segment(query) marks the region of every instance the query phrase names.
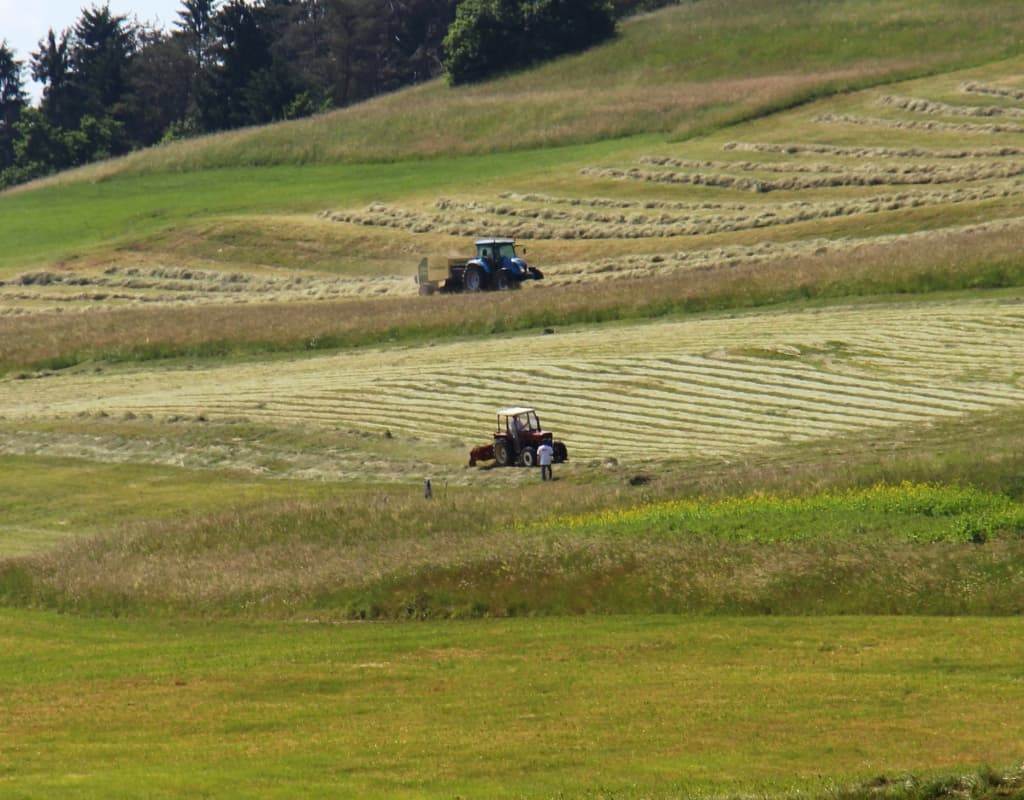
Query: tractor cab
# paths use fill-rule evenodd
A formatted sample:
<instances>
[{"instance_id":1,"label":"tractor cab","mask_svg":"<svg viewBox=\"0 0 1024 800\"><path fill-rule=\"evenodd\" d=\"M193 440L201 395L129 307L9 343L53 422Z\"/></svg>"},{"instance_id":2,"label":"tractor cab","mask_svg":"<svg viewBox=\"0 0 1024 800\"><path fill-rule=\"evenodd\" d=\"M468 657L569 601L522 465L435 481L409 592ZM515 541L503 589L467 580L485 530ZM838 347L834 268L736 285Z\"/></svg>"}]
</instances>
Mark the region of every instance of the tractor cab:
<instances>
[{"instance_id":1,"label":"tractor cab","mask_svg":"<svg viewBox=\"0 0 1024 800\"><path fill-rule=\"evenodd\" d=\"M514 240L508 239L494 239L490 240L476 240L477 259L487 259L499 265L517 258Z\"/></svg>"},{"instance_id":2,"label":"tractor cab","mask_svg":"<svg viewBox=\"0 0 1024 800\"><path fill-rule=\"evenodd\" d=\"M467 270L474 267L479 270L480 283L479 288L474 281L472 288L467 284L469 289L490 287L499 289L517 287L523 280L539 279L543 277L539 270L533 268L517 253L514 239L492 238L476 240L476 257L466 263Z\"/></svg>"},{"instance_id":3,"label":"tractor cab","mask_svg":"<svg viewBox=\"0 0 1024 800\"><path fill-rule=\"evenodd\" d=\"M539 419L535 410L528 408L510 408L499 411L497 416L498 422L497 435L506 435L519 438L527 434L534 434L542 431Z\"/></svg>"}]
</instances>

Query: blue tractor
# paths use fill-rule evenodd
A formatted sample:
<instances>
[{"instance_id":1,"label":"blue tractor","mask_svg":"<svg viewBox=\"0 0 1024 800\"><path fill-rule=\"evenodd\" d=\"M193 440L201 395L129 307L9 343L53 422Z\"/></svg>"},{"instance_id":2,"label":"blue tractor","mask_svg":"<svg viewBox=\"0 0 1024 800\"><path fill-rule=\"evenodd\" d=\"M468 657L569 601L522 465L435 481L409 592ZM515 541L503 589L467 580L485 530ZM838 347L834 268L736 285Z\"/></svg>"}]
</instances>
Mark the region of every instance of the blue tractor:
<instances>
[{"instance_id":1,"label":"blue tractor","mask_svg":"<svg viewBox=\"0 0 1024 800\"><path fill-rule=\"evenodd\" d=\"M447 274L440 288L441 292L473 292L516 289L526 280L539 280L544 277L541 271L528 265L524 258L517 254L514 240L491 238L476 240L476 257L468 260L452 259L447 262ZM420 279L421 291L429 282L429 276L423 274ZM426 273L426 263L421 265L421 273Z\"/></svg>"}]
</instances>

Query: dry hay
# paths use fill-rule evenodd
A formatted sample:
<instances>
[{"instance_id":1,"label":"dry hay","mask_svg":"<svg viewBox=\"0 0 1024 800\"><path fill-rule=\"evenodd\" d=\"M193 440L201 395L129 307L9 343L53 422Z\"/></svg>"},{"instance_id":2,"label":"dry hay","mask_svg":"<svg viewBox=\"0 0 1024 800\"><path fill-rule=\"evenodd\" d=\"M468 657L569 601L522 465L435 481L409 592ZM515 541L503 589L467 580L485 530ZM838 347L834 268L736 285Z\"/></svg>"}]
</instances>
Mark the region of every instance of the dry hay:
<instances>
[{"instance_id":1,"label":"dry hay","mask_svg":"<svg viewBox=\"0 0 1024 800\"><path fill-rule=\"evenodd\" d=\"M497 195L501 199L524 203L539 203L547 205L563 205L584 207L659 210L675 210L688 211L729 209L730 210L746 210L750 208L750 204L739 202L677 201L667 201L652 199L639 200L599 197L570 197L550 195L541 193L526 193L504 192Z\"/></svg>"},{"instance_id":2,"label":"dry hay","mask_svg":"<svg viewBox=\"0 0 1024 800\"><path fill-rule=\"evenodd\" d=\"M718 247L669 253L624 255L611 258L555 265L547 270L546 279L549 284L579 283L600 276L604 278L639 278L670 272L737 268L814 256L841 253L856 256L857 251L869 251L884 246L914 244L931 247L941 246L943 238L965 234L987 234L1003 232L1024 233L1024 218L1012 218L904 234L892 234L873 237L829 239L819 237L788 242L762 242L750 245L727 245Z\"/></svg>"},{"instance_id":3,"label":"dry hay","mask_svg":"<svg viewBox=\"0 0 1024 800\"><path fill-rule=\"evenodd\" d=\"M804 155L808 154L858 158L924 158L945 159L994 158L1018 156L1024 155L1024 148L1012 147L1004 147L945 149L873 147L843 146L811 143L803 144L729 142L723 145L723 150L774 153L790 155Z\"/></svg>"},{"instance_id":4,"label":"dry hay","mask_svg":"<svg viewBox=\"0 0 1024 800\"><path fill-rule=\"evenodd\" d=\"M865 215L910 208L981 201L1024 195L1024 179L972 187L886 194L854 199L776 204L753 204L733 209L729 213L714 211L703 216L662 214L606 214L595 210L547 209L538 214L535 210L510 204L492 204L440 199L435 213L408 210L377 203L362 211L325 211L321 216L335 221L374 227L389 227L417 233L427 232L474 236L481 230L501 229L504 235L521 239L633 239L689 236L763 228L829 218Z\"/></svg>"},{"instance_id":5,"label":"dry hay","mask_svg":"<svg viewBox=\"0 0 1024 800\"><path fill-rule=\"evenodd\" d=\"M977 134L1000 133L1024 133L1024 126L992 123L987 124L957 123L934 121L885 119L881 118L846 114L825 113L817 116L813 119L818 123L831 124L842 124L912 130L953 132Z\"/></svg>"},{"instance_id":6,"label":"dry hay","mask_svg":"<svg viewBox=\"0 0 1024 800\"><path fill-rule=\"evenodd\" d=\"M768 445L909 424L1024 403L1024 389L1016 381L1024 371L1024 314L1016 303L961 301L778 312L566 331L550 336L478 339L402 349L371 349L320 357L204 367L183 371L161 369L104 374L63 374L40 381L0 381L0 415L11 420L71 416L80 413L195 415L198 408L213 419L240 416L271 424L298 424L412 436L440 443L450 442L453 431L487 440L494 408L514 402L538 406L545 424L567 439L573 458L615 457L637 459L739 454Z\"/></svg>"},{"instance_id":7,"label":"dry hay","mask_svg":"<svg viewBox=\"0 0 1024 800\"><path fill-rule=\"evenodd\" d=\"M40 305L51 304L49 311L79 305L88 308L98 304L152 304L163 305L213 303L241 303L282 301L323 300L354 296L408 294L411 290L407 277L348 277L301 274L278 276L172 267L129 267L111 266L99 273L40 271L23 273L7 280L0 280L0 298L4 301L6 314L38 313Z\"/></svg>"},{"instance_id":8,"label":"dry hay","mask_svg":"<svg viewBox=\"0 0 1024 800\"><path fill-rule=\"evenodd\" d=\"M695 162L677 161L682 165L713 164L735 168L742 171L759 170L771 172L812 172L825 174L809 175L800 174L779 178L744 177L721 173L662 170L647 170L638 168L584 167L580 172L585 176L658 183L716 187L761 193L777 191L801 191L827 188L941 184L1012 178L1024 174L1024 163L978 164L962 167L923 166L911 167L890 167L875 165L851 169L828 164L798 165L766 165L753 162ZM658 157L646 157L645 164L670 165L675 159Z\"/></svg>"},{"instance_id":9,"label":"dry hay","mask_svg":"<svg viewBox=\"0 0 1024 800\"><path fill-rule=\"evenodd\" d=\"M1024 109L998 106L987 106L955 105L927 99L890 95L880 97L879 104L915 113L944 116L989 117L1003 116L1017 118L1024 118Z\"/></svg>"},{"instance_id":10,"label":"dry hay","mask_svg":"<svg viewBox=\"0 0 1024 800\"><path fill-rule=\"evenodd\" d=\"M960 89L962 92L992 96L1018 100L1024 100L1024 89L1018 89L971 81L961 84Z\"/></svg>"},{"instance_id":11,"label":"dry hay","mask_svg":"<svg viewBox=\"0 0 1024 800\"><path fill-rule=\"evenodd\" d=\"M990 164L971 162L965 165L931 164L915 162L907 164L886 163L880 164L868 163L862 166L851 167L846 165L824 162L781 162L723 161L697 161L678 159L666 156L644 156L639 159L642 164L687 169L733 169L746 172L799 173L833 175L842 180L872 179L877 177L879 183L911 183L916 184L965 182L1013 177L1024 174L1024 162L1006 162ZM858 183L844 183L836 185L862 185ZM889 177L893 180L880 180Z\"/></svg>"}]
</instances>

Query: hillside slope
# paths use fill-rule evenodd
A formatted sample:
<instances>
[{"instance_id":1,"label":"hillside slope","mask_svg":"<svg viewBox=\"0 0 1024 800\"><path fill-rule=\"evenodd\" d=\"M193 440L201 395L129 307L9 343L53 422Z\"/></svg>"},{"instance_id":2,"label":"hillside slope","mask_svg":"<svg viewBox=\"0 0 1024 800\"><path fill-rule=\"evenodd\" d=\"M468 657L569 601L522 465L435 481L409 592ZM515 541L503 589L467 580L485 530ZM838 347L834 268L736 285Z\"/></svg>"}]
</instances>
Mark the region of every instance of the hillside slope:
<instances>
[{"instance_id":1,"label":"hillside slope","mask_svg":"<svg viewBox=\"0 0 1024 800\"><path fill-rule=\"evenodd\" d=\"M439 80L314 118L227 133L150 149L107 164L70 173L59 180L94 179L118 174L266 165L372 161L546 147L645 133L681 135L835 90L921 73L954 69L1020 53L1024 20L1013 0L845 0L841 2L746 0L698 0L626 21L617 39L584 53L474 86L452 88Z\"/></svg>"}]
</instances>

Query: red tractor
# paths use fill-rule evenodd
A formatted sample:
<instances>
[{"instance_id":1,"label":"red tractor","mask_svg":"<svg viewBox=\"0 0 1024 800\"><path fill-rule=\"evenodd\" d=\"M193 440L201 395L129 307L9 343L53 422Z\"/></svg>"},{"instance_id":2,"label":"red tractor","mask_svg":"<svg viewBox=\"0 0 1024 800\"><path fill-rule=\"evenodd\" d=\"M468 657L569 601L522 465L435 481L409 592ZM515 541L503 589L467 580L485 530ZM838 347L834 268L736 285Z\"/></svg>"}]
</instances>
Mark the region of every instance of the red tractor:
<instances>
[{"instance_id":1,"label":"red tractor","mask_svg":"<svg viewBox=\"0 0 1024 800\"><path fill-rule=\"evenodd\" d=\"M543 430L535 410L531 408L515 407L500 410L497 414L497 430L494 434L492 443L474 448L470 455L469 465L474 466L480 461L494 460L497 466L518 466L532 467L537 465L536 448L546 439L552 439L552 434ZM554 452L553 459L555 463L565 462L568 458L567 449L563 441L551 441Z\"/></svg>"}]
</instances>

